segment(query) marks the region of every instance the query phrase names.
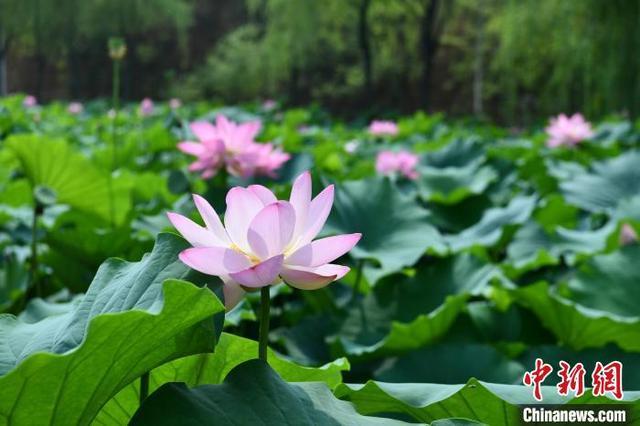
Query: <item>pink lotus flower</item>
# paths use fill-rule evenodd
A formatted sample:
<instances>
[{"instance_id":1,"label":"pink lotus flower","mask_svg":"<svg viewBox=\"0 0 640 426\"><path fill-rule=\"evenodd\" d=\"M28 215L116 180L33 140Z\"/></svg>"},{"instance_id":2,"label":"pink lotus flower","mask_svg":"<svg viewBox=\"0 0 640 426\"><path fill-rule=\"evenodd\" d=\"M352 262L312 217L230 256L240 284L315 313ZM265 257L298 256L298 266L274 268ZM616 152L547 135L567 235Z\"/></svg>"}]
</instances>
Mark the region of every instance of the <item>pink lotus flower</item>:
<instances>
[{"instance_id":1,"label":"pink lotus flower","mask_svg":"<svg viewBox=\"0 0 640 426\"><path fill-rule=\"evenodd\" d=\"M83 105L79 102L71 102L68 106L67 111L71 114L75 115L80 114L84 111L84 109Z\"/></svg>"},{"instance_id":2,"label":"pink lotus flower","mask_svg":"<svg viewBox=\"0 0 640 426\"><path fill-rule=\"evenodd\" d=\"M384 175L390 175L397 173L409 179L416 180L419 175L415 169L420 157L407 151L394 152L390 151L382 151L378 153L376 160L376 169L379 174Z\"/></svg>"},{"instance_id":3,"label":"pink lotus flower","mask_svg":"<svg viewBox=\"0 0 640 426\"><path fill-rule=\"evenodd\" d=\"M152 114L154 110L154 103L149 97L145 98L141 101L139 110L141 115L144 116L148 116Z\"/></svg>"},{"instance_id":4,"label":"pink lotus flower","mask_svg":"<svg viewBox=\"0 0 640 426\"><path fill-rule=\"evenodd\" d=\"M214 126L207 122L193 122L190 126L192 132L200 142L183 141L178 144L178 149L183 152L197 157L197 160L189 166L189 170L193 172L201 172L202 178L207 179L213 177L224 163L224 159L225 147L223 141L220 140Z\"/></svg>"},{"instance_id":5,"label":"pink lotus flower","mask_svg":"<svg viewBox=\"0 0 640 426\"><path fill-rule=\"evenodd\" d=\"M194 247L181 251L179 258L186 265L202 273L220 277L224 284L225 302L227 309L232 309L240 300L246 291L276 284L282 281L295 288L306 290L319 289L344 276L351 268L330 263L352 249L362 237L359 233L338 235L313 241L324 225L333 204L334 188L332 184L311 200L312 183L309 172L305 172L294 181L289 201L277 200L275 195L264 186L234 187L227 193L226 200L227 207L224 218L224 225L211 205L202 197L194 194L194 202L205 224L203 227L176 213L168 213L169 220L186 240Z\"/></svg>"},{"instance_id":6,"label":"pink lotus flower","mask_svg":"<svg viewBox=\"0 0 640 426\"><path fill-rule=\"evenodd\" d=\"M172 98L171 100L170 98L169 105L172 110L174 110L179 109L182 105L182 103L180 99L176 98Z\"/></svg>"},{"instance_id":7,"label":"pink lotus flower","mask_svg":"<svg viewBox=\"0 0 640 426\"><path fill-rule=\"evenodd\" d=\"M276 172L285 162L289 160L290 155L275 148L272 144L266 143L262 144L258 143L252 143L246 146L244 151L234 156L228 156L227 168L230 173L239 176L246 177L263 175L268 176L273 178L277 176Z\"/></svg>"},{"instance_id":8,"label":"pink lotus flower","mask_svg":"<svg viewBox=\"0 0 640 426\"><path fill-rule=\"evenodd\" d=\"M246 177L262 175L274 177L276 171L291 157L269 143L258 143L254 140L261 127L261 123L257 121L238 124L228 120L224 115L218 115L216 119L216 125L204 121L192 123L191 129L198 139L200 143L187 141L179 143L177 148L186 153L198 157L197 161L190 165L190 171L202 171L202 177L206 179L214 176L224 164L230 174L236 176Z\"/></svg>"},{"instance_id":9,"label":"pink lotus flower","mask_svg":"<svg viewBox=\"0 0 640 426\"><path fill-rule=\"evenodd\" d=\"M552 147L557 147L562 145L569 146L574 146L584 140L592 137L593 133L590 122L589 124L580 113L577 113L568 118L565 114L561 114L557 117L552 118L548 127L545 129L549 137L547 141L547 146Z\"/></svg>"},{"instance_id":10,"label":"pink lotus flower","mask_svg":"<svg viewBox=\"0 0 640 426\"><path fill-rule=\"evenodd\" d=\"M632 244L638 241L638 236L636 232L630 224L626 223L622 227L620 233L619 239L620 245L624 246Z\"/></svg>"},{"instance_id":11,"label":"pink lotus flower","mask_svg":"<svg viewBox=\"0 0 640 426\"><path fill-rule=\"evenodd\" d=\"M38 104L37 98L36 97L31 95L28 95L24 98L23 102L23 106L26 108L32 108L37 106Z\"/></svg>"},{"instance_id":12,"label":"pink lotus flower","mask_svg":"<svg viewBox=\"0 0 640 426\"><path fill-rule=\"evenodd\" d=\"M397 135L398 131L397 124L391 121L373 120L368 128L368 132L372 135L377 136L389 135L392 136Z\"/></svg>"}]
</instances>

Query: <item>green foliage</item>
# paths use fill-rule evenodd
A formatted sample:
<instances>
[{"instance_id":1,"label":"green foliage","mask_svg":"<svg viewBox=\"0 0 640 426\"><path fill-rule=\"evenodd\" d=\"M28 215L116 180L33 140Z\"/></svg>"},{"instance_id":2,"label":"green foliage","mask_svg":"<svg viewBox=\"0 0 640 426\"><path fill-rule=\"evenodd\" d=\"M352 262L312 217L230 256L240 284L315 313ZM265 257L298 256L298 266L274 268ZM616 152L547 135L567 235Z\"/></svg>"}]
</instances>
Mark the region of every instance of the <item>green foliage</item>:
<instances>
[{"instance_id":1,"label":"green foliage","mask_svg":"<svg viewBox=\"0 0 640 426\"><path fill-rule=\"evenodd\" d=\"M268 365L259 360L251 360L240 365L230 372L223 384L201 386L189 390L184 384L166 384L150 397L132 419L131 425L172 425L180 422L207 423L214 419L221 425L249 424L260 422L268 424L298 425L336 424L347 425L369 424L376 425L402 425L407 423L393 420L360 416L351 405L335 398L324 384L316 383L302 384L290 384L281 379ZM167 406L171 407L169 416L166 412ZM251 398L251 403L247 405L247 398Z\"/></svg>"},{"instance_id":2,"label":"green foliage","mask_svg":"<svg viewBox=\"0 0 640 426\"><path fill-rule=\"evenodd\" d=\"M202 415L221 423L246 420L351 423L426 422L434 425L517 424L520 404L532 402L531 389L519 384L538 356L556 367L560 359L583 363L588 371L596 361L620 360L625 364L624 389L635 422L640 376L634 367L640 360L640 313L636 304L640 247L629 235L621 239L621 229L640 231L640 189L637 184L638 127L630 122L612 121L596 125L598 137L571 148L545 148L543 135L536 131L512 139L504 129L480 123L450 121L439 115L419 114L400 120L401 133L393 138L372 138L363 127L332 120L317 107L285 111L253 105L233 107L202 103L175 110L158 103L155 115L141 118L134 105L125 105L118 117L118 161L112 165L111 124L104 104L90 103L82 116L71 116L60 103L25 109L20 96L0 100L0 309L11 314L0 314L0 424L82 424L175 423ZM239 307L222 318L219 279L195 273L180 262L177 254L189 245L177 235L162 232L172 229L165 212L174 211L199 221L190 193L202 194L222 213L226 191L233 185L264 184L285 199L296 176L311 169L315 191L335 183L335 204L322 235L363 232L361 243L335 262L353 269L339 281L317 291L299 291L283 285L272 286L272 332L267 366L256 361L258 294L249 291ZM192 139L188 122L211 118L224 113L237 120L263 120L262 140L273 140L293 155L275 178L242 179L222 173L207 181L187 168L192 158L176 149L177 142ZM375 155L386 149L411 151L419 156L419 180L375 176ZM606 399L558 397L553 387L545 387L545 403L608 403ZM111 221L109 178L116 186L117 221ZM148 379L150 398L139 406L144 373ZM555 374L545 384L558 383Z\"/></svg>"},{"instance_id":3,"label":"green foliage","mask_svg":"<svg viewBox=\"0 0 640 426\"><path fill-rule=\"evenodd\" d=\"M471 418L490 425L521 425L522 415L520 405L536 403L530 391L526 387L481 382L471 378L466 384L458 385L421 384L417 383L403 384L386 383L370 381L363 385L341 385L336 394L354 403L360 412L369 415L380 413L404 413L421 422L428 422L455 414L460 417ZM558 396L555 387L543 386L542 391L544 401L551 404L601 403L607 400L603 397L595 398L586 395L577 399ZM634 418L639 408L640 394L627 395Z\"/></svg>"},{"instance_id":4,"label":"green foliage","mask_svg":"<svg viewBox=\"0 0 640 426\"><path fill-rule=\"evenodd\" d=\"M329 221L328 232L340 233L357 231L363 233L363 238L351 253L357 259L373 259L379 263L379 268L369 264L365 266L364 273L369 281L374 282L381 277L400 270L404 267L411 266L427 251L439 253L445 250L441 237L437 230L429 224L427 213L414 201L399 193L388 179L375 179L349 182L341 185L336 192L334 207ZM368 214L375 211L375 215Z\"/></svg>"},{"instance_id":5,"label":"green foliage","mask_svg":"<svg viewBox=\"0 0 640 426\"><path fill-rule=\"evenodd\" d=\"M223 333L218 341L213 354L199 354L174 360L151 371L149 382L150 391L153 392L165 384L173 382L184 382L190 387L206 384L220 384L235 367L254 358L258 347L257 342L246 339L230 334ZM345 358L318 368L303 367L287 360L270 350L269 355L269 365L285 380L293 382L324 382L332 389L342 382L341 371L350 368ZM134 381L122 390L104 406L96 419L97 423L106 424L117 423L121 424L128 423L139 406L139 381Z\"/></svg>"},{"instance_id":6,"label":"green foliage","mask_svg":"<svg viewBox=\"0 0 640 426\"><path fill-rule=\"evenodd\" d=\"M35 191L39 185L48 188L57 202L69 205L79 210L93 214L107 222L111 222L117 224L122 222L127 214L130 207L129 190L121 181L114 181L105 173L94 166L85 158L65 142L61 140L49 140L44 137L17 135L8 139L6 143L8 148L13 152L20 162L20 169L26 175Z\"/></svg>"},{"instance_id":7,"label":"green foliage","mask_svg":"<svg viewBox=\"0 0 640 426\"><path fill-rule=\"evenodd\" d=\"M211 351L214 345L214 331L212 315L223 310L222 304L209 291L175 279L186 275L189 271L176 260L177 252L186 245L179 238L166 234L160 236L153 252L136 264L113 259L104 263L84 297L60 308L48 307L44 312L40 306L32 306L21 319L6 315L0 316L0 333L3 337L0 349L0 395L0 417L9 423L22 424L66 424L70 421L84 423L91 421L105 403L130 381L153 368L170 360L195 353Z\"/></svg>"}]
</instances>

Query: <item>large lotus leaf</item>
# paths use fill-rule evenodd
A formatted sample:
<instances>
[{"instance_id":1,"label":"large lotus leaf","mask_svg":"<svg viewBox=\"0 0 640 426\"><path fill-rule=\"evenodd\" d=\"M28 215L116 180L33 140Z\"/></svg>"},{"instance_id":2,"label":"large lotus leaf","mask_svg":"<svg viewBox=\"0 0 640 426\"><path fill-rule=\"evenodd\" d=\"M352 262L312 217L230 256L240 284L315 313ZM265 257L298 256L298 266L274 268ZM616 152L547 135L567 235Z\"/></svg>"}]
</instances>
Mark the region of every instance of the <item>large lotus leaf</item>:
<instances>
[{"instance_id":1,"label":"large lotus leaf","mask_svg":"<svg viewBox=\"0 0 640 426\"><path fill-rule=\"evenodd\" d=\"M539 318L543 325L552 331L557 337L560 342L576 350L580 350L584 348L596 348L604 346L609 343L615 343L624 350L636 352L640 352L640 317L624 317L600 310L592 309L561 297L544 282L540 282L535 284L509 291L517 301L532 310Z\"/></svg>"},{"instance_id":2,"label":"large lotus leaf","mask_svg":"<svg viewBox=\"0 0 640 426\"><path fill-rule=\"evenodd\" d=\"M577 230L558 227L551 233L545 231L540 225L533 221L529 222L517 231L512 242L507 249L507 264L520 273L547 265L557 265L563 257L569 265L574 263L578 255L592 255L606 249L608 237L617 229L617 222L612 220L598 230Z\"/></svg>"},{"instance_id":3,"label":"large lotus leaf","mask_svg":"<svg viewBox=\"0 0 640 426\"><path fill-rule=\"evenodd\" d=\"M35 323L53 316L65 314L73 310L76 304L80 303L84 295L80 294L72 297L67 290L63 290L59 294L55 294L47 299L35 298L30 300L26 307L17 317L22 323Z\"/></svg>"},{"instance_id":4,"label":"large lotus leaf","mask_svg":"<svg viewBox=\"0 0 640 426\"><path fill-rule=\"evenodd\" d=\"M446 332L465 305L465 301L472 295L480 294L494 278L502 278L497 268L468 253L463 253L453 257L433 260L431 264L421 265L414 277L392 276L379 283L358 305L351 308L336 337L336 342L341 350L351 355L378 355L401 352L417 348L438 339Z\"/></svg>"},{"instance_id":5,"label":"large lotus leaf","mask_svg":"<svg viewBox=\"0 0 640 426\"><path fill-rule=\"evenodd\" d=\"M421 422L427 423L440 418L461 417L472 419L491 425L512 426L522 425L522 414L520 405L531 405L536 404L531 388L519 385L485 383L472 378L464 385L406 383L387 383L370 381L363 385L341 385L336 391L336 395L353 403L360 413L367 415L382 413L395 413L408 415ZM595 397L589 392L577 399L570 396L558 396L555 386L542 386L543 404L585 404L594 403L603 404L611 401L605 397ZM632 412L630 422L640 418L640 392L625 392L625 401L629 403Z\"/></svg>"},{"instance_id":6,"label":"large lotus leaf","mask_svg":"<svg viewBox=\"0 0 640 426\"><path fill-rule=\"evenodd\" d=\"M482 216L486 210L492 207L492 201L485 195L471 196L453 205L449 205L433 203L429 204L430 222L442 232L452 233L456 233L472 226L481 220Z\"/></svg>"},{"instance_id":7,"label":"large lotus leaf","mask_svg":"<svg viewBox=\"0 0 640 426\"><path fill-rule=\"evenodd\" d=\"M410 382L452 384L463 383L471 377L475 377L485 381L514 384L521 382L525 370L523 365L508 358L490 345L473 343L447 343L422 348L396 358L389 359L376 371L374 376L376 380L395 383Z\"/></svg>"},{"instance_id":8,"label":"large lotus leaf","mask_svg":"<svg viewBox=\"0 0 640 426\"><path fill-rule=\"evenodd\" d=\"M336 399L326 385L321 383L303 383L291 384L286 382L264 362L259 360L252 360L239 365L230 372L223 384L213 385L205 385L190 389L184 383L173 383L165 384L147 399L132 420L131 425L203 425L207 424L228 425L268 424L273 425L354 425L370 424L399 425L408 423L395 420L362 416L356 412L351 404Z\"/></svg>"},{"instance_id":9,"label":"large lotus leaf","mask_svg":"<svg viewBox=\"0 0 640 426\"><path fill-rule=\"evenodd\" d=\"M457 234L445 236L445 239L448 243L453 251L457 251L477 245L482 246L491 246L497 243L503 235L503 228L510 225L522 224L528 220L535 206L536 201L536 197L529 197L519 196L512 199L510 203L504 207L493 208L486 210L480 221L474 225Z\"/></svg>"},{"instance_id":10,"label":"large lotus leaf","mask_svg":"<svg viewBox=\"0 0 640 426\"><path fill-rule=\"evenodd\" d=\"M466 314L456 326L449 335L454 342L463 337L464 341L497 342L511 346L512 351L503 345L502 351L511 356L516 356L519 352L522 345L537 345L547 343L554 340L553 335L541 325L539 320L533 312L517 304L511 304L506 307L502 306L494 300L478 300L467 304ZM496 300L496 294L502 291L493 286L491 293L492 298ZM471 374L469 376L484 378L478 374ZM490 381L500 381L495 378ZM468 318L469 323L463 322Z\"/></svg>"},{"instance_id":11,"label":"large lotus leaf","mask_svg":"<svg viewBox=\"0 0 640 426\"><path fill-rule=\"evenodd\" d=\"M190 387L206 384L220 384L233 368L246 361L256 358L258 349L257 342L234 335L223 332L213 354L199 354L174 360L151 371L149 379L149 391L153 392L164 384L172 382L184 382ZM291 382L324 382L332 389L342 382L341 371L349 369L349 362L343 358L318 368L304 367L287 360L270 349L268 356L269 365L285 380ZM95 424L115 425L127 424L139 406L139 378L119 392L116 396L105 405L96 419Z\"/></svg>"},{"instance_id":12,"label":"large lotus leaf","mask_svg":"<svg viewBox=\"0 0 640 426\"><path fill-rule=\"evenodd\" d=\"M625 317L640 317L640 265L640 245L634 245L623 247L618 251L610 254L593 257L580 266L575 277L569 281L569 287L571 291L570 299L590 308L608 312Z\"/></svg>"},{"instance_id":13,"label":"large lotus leaf","mask_svg":"<svg viewBox=\"0 0 640 426\"><path fill-rule=\"evenodd\" d=\"M107 221L118 223L122 222L130 209L130 198L128 186L116 180L110 182L109 176L95 167L92 163L62 140L50 140L42 136L26 135L16 135L9 138L6 142L7 147L15 154L19 161L21 169L34 187L38 185L52 189L55 193L57 202L67 204L79 210L93 214Z\"/></svg>"},{"instance_id":14,"label":"large lotus leaf","mask_svg":"<svg viewBox=\"0 0 640 426\"><path fill-rule=\"evenodd\" d=\"M212 350L216 339L212 320L214 313L223 311L223 306L208 289L200 289L186 282L169 278L185 276L189 271L177 259L177 253L186 246L183 240L171 234L161 234L152 252L135 264L112 258L102 265L86 295L66 310L35 322L18 319L10 315L0 316L0 403L0 419L10 419L7 423L32 425L49 424L89 423L106 402L124 386L143 373L178 357Z\"/></svg>"},{"instance_id":15,"label":"large lotus leaf","mask_svg":"<svg viewBox=\"0 0 640 426\"><path fill-rule=\"evenodd\" d=\"M577 227L579 223L579 214L580 210L576 207L568 204L562 195L558 193L554 193L539 201L533 216L538 224L547 232L552 232L558 227L562 227L572 229Z\"/></svg>"},{"instance_id":16,"label":"large lotus leaf","mask_svg":"<svg viewBox=\"0 0 640 426\"><path fill-rule=\"evenodd\" d=\"M622 199L618 205L618 208L616 212L616 217L623 219L629 219L637 221L640 221L640 195L633 197L623 200Z\"/></svg>"},{"instance_id":17,"label":"large lotus leaf","mask_svg":"<svg viewBox=\"0 0 640 426\"><path fill-rule=\"evenodd\" d=\"M615 158L600 162L594 163L590 172L577 173L571 177L561 182L560 187L568 202L589 211L596 212L612 212L618 205L620 201L640 195L640 155L640 151L630 151Z\"/></svg>"},{"instance_id":18,"label":"large lotus leaf","mask_svg":"<svg viewBox=\"0 0 640 426\"><path fill-rule=\"evenodd\" d=\"M307 365L315 365L331 359L330 348L326 343L327 337L335 333L337 327L338 315L328 317L325 312L321 312L313 315L307 315L299 320L295 321L293 325L276 329L271 332L271 338L275 340L286 349L287 355L297 362Z\"/></svg>"},{"instance_id":19,"label":"large lotus leaf","mask_svg":"<svg viewBox=\"0 0 640 426\"><path fill-rule=\"evenodd\" d=\"M472 195L477 194L481 194L497 176L496 172L489 166L479 167L473 163L467 166L455 168L451 167L441 169L430 167L423 167L420 171L420 177L418 181L418 189L421 197L426 200L446 204L455 204Z\"/></svg>"},{"instance_id":20,"label":"large lotus leaf","mask_svg":"<svg viewBox=\"0 0 640 426\"><path fill-rule=\"evenodd\" d=\"M64 353L76 347L82 342L91 319L101 314L127 311L133 309L148 310L156 313L162 305L162 283L169 278L184 278L191 271L179 261L176 255L187 246L187 242L173 234L160 234L152 252L146 255L138 262L131 263L118 259L109 259L102 264L81 303L73 310L63 315L51 317L37 324L26 326L11 316L0 316L0 329L4 337L0 342L0 374L5 374L27 357L36 352Z\"/></svg>"},{"instance_id":21,"label":"large lotus leaf","mask_svg":"<svg viewBox=\"0 0 640 426\"><path fill-rule=\"evenodd\" d=\"M132 240L131 231L128 226L113 228L107 228L101 227L98 221L87 217L76 211L69 211L59 216L56 220L54 227L47 231L45 240L50 248L42 258L43 263L51 267L56 278L64 283L65 287L77 292L85 291L95 271L105 258L112 257L136 258L151 248L153 241L148 241L144 244L134 244Z\"/></svg>"},{"instance_id":22,"label":"large lotus leaf","mask_svg":"<svg viewBox=\"0 0 640 426\"><path fill-rule=\"evenodd\" d=\"M360 242L349 254L358 259L373 259L381 265L377 268L369 262L365 265L364 275L372 285L381 277L398 271L405 267L413 265L427 250L438 252L445 252L441 236L435 228L429 224L427 211L412 200L403 196L388 179L378 179L344 182L337 187L333 210L329 219L327 228L328 232L344 233L361 232L363 236Z\"/></svg>"},{"instance_id":23,"label":"large lotus leaf","mask_svg":"<svg viewBox=\"0 0 640 426\"><path fill-rule=\"evenodd\" d=\"M481 145L477 142L471 139L457 139L439 150L425 154L422 159L421 164L428 167L442 168L455 167L464 167L473 164L477 164L484 161L484 151Z\"/></svg>"}]
</instances>

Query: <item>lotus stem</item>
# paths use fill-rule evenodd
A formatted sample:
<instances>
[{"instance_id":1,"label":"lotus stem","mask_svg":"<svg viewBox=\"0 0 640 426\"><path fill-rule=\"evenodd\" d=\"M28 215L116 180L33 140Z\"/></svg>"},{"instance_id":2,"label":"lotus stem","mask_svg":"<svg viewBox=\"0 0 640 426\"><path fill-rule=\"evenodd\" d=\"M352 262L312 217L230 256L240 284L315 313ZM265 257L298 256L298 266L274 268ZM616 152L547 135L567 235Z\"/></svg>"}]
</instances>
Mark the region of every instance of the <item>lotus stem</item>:
<instances>
[{"instance_id":1,"label":"lotus stem","mask_svg":"<svg viewBox=\"0 0 640 426\"><path fill-rule=\"evenodd\" d=\"M35 288L36 296L41 297L41 290L39 286L38 277L38 263L37 240L37 233L38 229L37 227L38 219L41 213L42 209L40 203L36 200L34 200L34 204L32 217L31 238L31 251L30 274L30 282L31 286Z\"/></svg>"},{"instance_id":2,"label":"lotus stem","mask_svg":"<svg viewBox=\"0 0 640 426\"><path fill-rule=\"evenodd\" d=\"M360 291L360 289L362 278L363 269L365 260L363 259L359 259L357 263L356 276L355 281L353 287L352 295L351 299L351 303L353 303L357 297Z\"/></svg>"},{"instance_id":3,"label":"lotus stem","mask_svg":"<svg viewBox=\"0 0 640 426\"><path fill-rule=\"evenodd\" d=\"M114 59L113 64L112 87L112 107L114 114L112 124L112 171L117 167L117 146L116 135L117 119L119 107L119 100L120 72L120 61Z\"/></svg>"},{"instance_id":4,"label":"lotus stem","mask_svg":"<svg viewBox=\"0 0 640 426\"><path fill-rule=\"evenodd\" d=\"M115 198L113 184L113 172L117 167L118 163L117 146L117 125L119 105L120 81L120 60L113 60L112 91L112 107L113 113L111 129L112 156L109 177L109 189L108 187L110 206L110 215L111 225L114 226L115 222Z\"/></svg>"},{"instance_id":5,"label":"lotus stem","mask_svg":"<svg viewBox=\"0 0 640 426\"><path fill-rule=\"evenodd\" d=\"M259 359L267 362L268 339L270 315L270 286L265 286L261 288L260 320L259 329Z\"/></svg>"}]
</instances>

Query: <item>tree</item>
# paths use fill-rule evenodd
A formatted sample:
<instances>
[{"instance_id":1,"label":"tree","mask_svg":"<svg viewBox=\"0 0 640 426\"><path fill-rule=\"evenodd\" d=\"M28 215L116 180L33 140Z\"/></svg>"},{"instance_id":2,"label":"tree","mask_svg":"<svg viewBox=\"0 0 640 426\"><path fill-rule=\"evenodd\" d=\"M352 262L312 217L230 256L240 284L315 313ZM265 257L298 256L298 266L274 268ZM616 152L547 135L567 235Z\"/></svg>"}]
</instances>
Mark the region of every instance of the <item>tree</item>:
<instances>
[{"instance_id":1,"label":"tree","mask_svg":"<svg viewBox=\"0 0 640 426\"><path fill-rule=\"evenodd\" d=\"M439 46L440 36L442 29L442 19L439 17L441 6L440 0L425 0L423 16L421 20L420 35L420 48L422 67L422 79L421 84L422 102L423 108L428 109L430 102L430 87L432 75L432 70L436 53Z\"/></svg>"},{"instance_id":2,"label":"tree","mask_svg":"<svg viewBox=\"0 0 640 426\"><path fill-rule=\"evenodd\" d=\"M364 85L365 97L369 100L371 99L372 89L372 61L370 43L370 33L368 17L369 8L371 3L370 0L360 0L358 18L358 37L362 58L362 63L364 78Z\"/></svg>"}]
</instances>

